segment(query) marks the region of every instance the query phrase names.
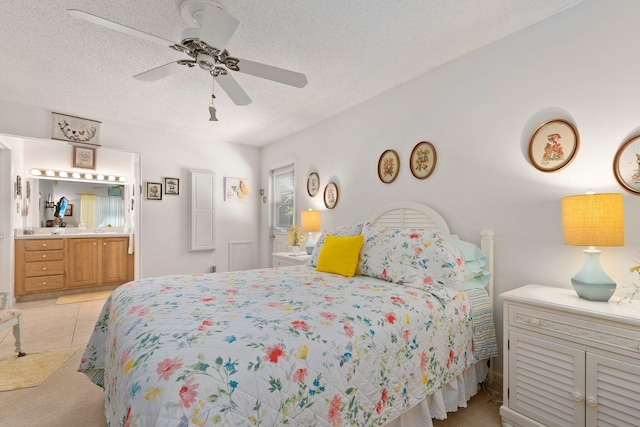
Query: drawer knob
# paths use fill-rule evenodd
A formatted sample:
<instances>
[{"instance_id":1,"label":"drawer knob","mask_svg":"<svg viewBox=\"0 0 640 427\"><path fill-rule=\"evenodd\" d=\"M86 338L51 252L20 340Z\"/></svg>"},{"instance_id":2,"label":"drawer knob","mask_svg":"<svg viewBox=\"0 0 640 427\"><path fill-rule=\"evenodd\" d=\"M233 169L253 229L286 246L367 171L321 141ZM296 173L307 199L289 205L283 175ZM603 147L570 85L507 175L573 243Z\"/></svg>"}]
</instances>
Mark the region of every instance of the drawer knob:
<instances>
[{"instance_id":1,"label":"drawer knob","mask_svg":"<svg viewBox=\"0 0 640 427\"><path fill-rule=\"evenodd\" d=\"M588 397L586 400L588 406L594 407L597 406L597 399L594 397Z\"/></svg>"},{"instance_id":2,"label":"drawer knob","mask_svg":"<svg viewBox=\"0 0 640 427\"><path fill-rule=\"evenodd\" d=\"M47 267L43 267L43 271L46 271L47 269Z\"/></svg>"},{"instance_id":3,"label":"drawer knob","mask_svg":"<svg viewBox=\"0 0 640 427\"><path fill-rule=\"evenodd\" d=\"M577 391L572 393L571 397L574 401L579 402L583 400L583 396L578 392Z\"/></svg>"},{"instance_id":4,"label":"drawer knob","mask_svg":"<svg viewBox=\"0 0 640 427\"><path fill-rule=\"evenodd\" d=\"M41 258L46 258L46 254L45 254L41 256L43 257Z\"/></svg>"},{"instance_id":5,"label":"drawer knob","mask_svg":"<svg viewBox=\"0 0 640 427\"><path fill-rule=\"evenodd\" d=\"M41 283L44 285L45 285L48 283L45 281Z\"/></svg>"},{"instance_id":6,"label":"drawer knob","mask_svg":"<svg viewBox=\"0 0 640 427\"><path fill-rule=\"evenodd\" d=\"M531 318L530 320L530 324L533 326L539 326L540 322L539 319L535 318Z\"/></svg>"},{"instance_id":7,"label":"drawer knob","mask_svg":"<svg viewBox=\"0 0 640 427\"><path fill-rule=\"evenodd\" d=\"M103 246L107 246L107 243L103 243Z\"/></svg>"},{"instance_id":8,"label":"drawer knob","mask_svg":"<svg viewBox=\"0 0 640 427\"><path fill-rule=\"evenodd\" d=\"M43 243L43 247L46 247L48 245L45 243Z\"/></svg>"}]
</instances>

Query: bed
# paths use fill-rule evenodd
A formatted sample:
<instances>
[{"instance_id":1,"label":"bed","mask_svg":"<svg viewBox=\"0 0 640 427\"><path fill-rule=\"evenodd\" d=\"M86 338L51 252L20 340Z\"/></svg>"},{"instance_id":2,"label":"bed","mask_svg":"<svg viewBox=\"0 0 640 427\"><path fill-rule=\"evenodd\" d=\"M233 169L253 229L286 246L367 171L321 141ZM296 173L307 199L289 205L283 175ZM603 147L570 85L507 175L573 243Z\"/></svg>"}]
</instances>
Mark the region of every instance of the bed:
<instances>
[{"instance_id":1,"label":"bed","mask_svg":"<svg viewBox=\"0 0 640 427\"><path fill-rule=\"evenodd\" d=\"M482 231L482 273L467 275L472 262L441 216L431 208L417 203L395 203L381 208L365 222L329 230L318 239L309 265L220 273L154 277L131 282L116 289L106 301L84 353L79 370L105 390L105 413L109 426L261 425L331 426L346 425L379 426L430 426L432 418L446 418L446 413L465 405L483 381L491 378L487 360L498 355L491 306L492 299L493 233ZM331 270L343 268L343 260L352 259L357 240L355 276Z\"/></svg>"}]
</instances>

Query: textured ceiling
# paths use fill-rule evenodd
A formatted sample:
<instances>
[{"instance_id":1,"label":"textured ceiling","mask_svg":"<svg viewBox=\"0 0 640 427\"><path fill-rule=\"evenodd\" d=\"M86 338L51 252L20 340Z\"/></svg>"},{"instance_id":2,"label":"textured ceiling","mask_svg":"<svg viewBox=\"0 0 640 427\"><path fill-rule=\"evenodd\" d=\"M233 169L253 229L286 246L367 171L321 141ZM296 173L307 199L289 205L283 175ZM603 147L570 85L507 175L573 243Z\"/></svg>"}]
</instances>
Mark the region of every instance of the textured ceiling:
<instances>
[{"instance_id":1,"label":"textured ceiling","mask_svg":"<svg viewBox=\"0 0 640 427\"><path fill-rule=\"evenodd\" d=\"M131 77L152 68L187 57L168 48L73 18L66 13L66 9L79 9L171 41L179 42L181 32L186 26L179 12L180 0L1 0L0 5L0 99L40 106L49 110L103 121L120 121L198 135L212 140L262 146L310 126L420 75L431 69L548 17L582 0L404 0L396 2L385 0L266 0L218 1L241 23L227 46L231 55L307 74L309 83L302 90L237 72L234 76L254 102L247 106L237 106L217 87L216 100L219 122L209 122L208 108L212 87L212 78L203 70L185 67L179 73L155 82L141 82Z\"/></svg>"}]
</instances>

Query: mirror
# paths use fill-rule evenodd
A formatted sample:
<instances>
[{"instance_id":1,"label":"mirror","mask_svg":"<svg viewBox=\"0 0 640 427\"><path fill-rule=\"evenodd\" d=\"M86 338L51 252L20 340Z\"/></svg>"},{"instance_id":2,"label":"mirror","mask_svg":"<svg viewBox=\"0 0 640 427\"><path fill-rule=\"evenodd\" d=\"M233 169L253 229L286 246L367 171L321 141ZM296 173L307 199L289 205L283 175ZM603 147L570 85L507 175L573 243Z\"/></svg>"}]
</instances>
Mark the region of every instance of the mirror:
<instances>
[{"instance_id":1,"label":"mirror","mask_svg":"<svg viewBox=\"0 0 640 427\"><path fill-rule=\"evenodd\" d=\"M112 183L63 181L59 180L40 178L33 178L32 212L38 216L31 221L39 227L77 227L82 224L88 228L123 227L127 225L128 216L125 204L125 198L128 193L127 185Z\"/></svg>"}]
</instances>

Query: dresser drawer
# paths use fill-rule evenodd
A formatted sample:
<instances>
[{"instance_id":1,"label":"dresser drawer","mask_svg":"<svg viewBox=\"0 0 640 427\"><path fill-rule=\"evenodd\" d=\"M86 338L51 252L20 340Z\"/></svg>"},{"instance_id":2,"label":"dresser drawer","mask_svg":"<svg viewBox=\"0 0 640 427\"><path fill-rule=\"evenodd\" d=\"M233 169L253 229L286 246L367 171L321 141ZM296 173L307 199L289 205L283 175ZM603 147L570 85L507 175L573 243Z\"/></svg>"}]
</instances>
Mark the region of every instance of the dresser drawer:
<instances>
[{"instance_id":1,"label":"dresser drawer","mask_svg":"<svg viewBox=\"0 0 640 427\"><path fill-rule=\"evenodd\" d=\"M29 277L51 275L64 275L64 261L46 261L44 262L39 262L25 263L25 277Z\"/></svg>"},{"instance_id":2,"label":"dresser drawer","mask_svg":"<svg viewBox=\"0 0 640 427\"><path fill-rule=\"evenodd\" d=\"M25 278L25 285L24 287L26 292L38 292L49 291L62 290L64 287L64 275L55 275L53 276L48 276Z\"/></svg>"},{"instance_id":3,"label":"dresser drawer","mask_svg":"<svg viewBox=\"0 0 640 427\"><path fill-rule=\"evenodd\" d=\"M629 351L640 355L640 330L618 323L576 315L565 315L539 308L508 304L508 321L510 326L539 333L609 351L621 350L625 353Z\"/></svg>"},{"instance_id":4,"label":"dresser drawer","mask_svg":"<svg viewBox=\"0 0 640 427\"><path fill-rule=\"evenodd\" d=\"M58 261L63 260L64 256L64 251L60 250L53 250L49 251L34 251L25 253L25 261L29 263L30 262L53 261Z\"/></svg>"},{"instance_id":5,"label":"dresser drawer","mask_svg":"<svg viewBox=\"0 0 640 427\"><path fill-rule=\"evenodd\" d=\"M39 239L37 240L29 240L25 241L25 251L41 251L56 250L60 250L64 249L64 239Z\"/></svg>"}]
</instances>

